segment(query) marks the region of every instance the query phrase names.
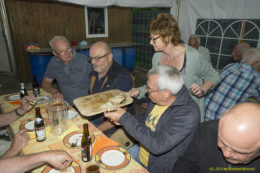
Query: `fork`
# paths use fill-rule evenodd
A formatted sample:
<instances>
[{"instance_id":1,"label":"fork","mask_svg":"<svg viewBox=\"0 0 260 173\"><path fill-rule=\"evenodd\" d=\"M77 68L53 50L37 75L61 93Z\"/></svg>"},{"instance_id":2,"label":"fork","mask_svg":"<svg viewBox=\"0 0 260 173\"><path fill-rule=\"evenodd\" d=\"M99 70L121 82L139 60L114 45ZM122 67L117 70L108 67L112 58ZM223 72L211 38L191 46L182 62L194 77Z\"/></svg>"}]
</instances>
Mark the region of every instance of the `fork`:
<instances>
[{"instance_id":1,"label":"fork","mask_svg":"<svg viewBox=\"0 0 260 173\"><path fill-rule=\"evenodd\" d=\"M77 145L77 143L79 139L77 137L75 141L71 143L71 147L76 147Z\"/></svg>"}]
</instances>

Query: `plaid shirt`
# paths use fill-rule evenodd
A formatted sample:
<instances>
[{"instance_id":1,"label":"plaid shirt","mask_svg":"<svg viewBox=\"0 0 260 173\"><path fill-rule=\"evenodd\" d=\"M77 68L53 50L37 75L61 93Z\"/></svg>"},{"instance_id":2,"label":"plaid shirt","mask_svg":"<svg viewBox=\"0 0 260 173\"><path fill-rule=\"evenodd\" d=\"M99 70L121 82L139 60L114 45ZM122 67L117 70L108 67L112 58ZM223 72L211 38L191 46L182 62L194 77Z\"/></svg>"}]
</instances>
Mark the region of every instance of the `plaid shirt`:
<instances>
[{"instance_id":1,"label":"plaid shirt","mask_svg":"<svg viewBox=\"0 0 260 173\"><path fill-rule=\"evenodd\" d=\"M205 121L221 118L220 117L223 113L232 106L238 103L243 102L247 102L250 97L254 97L259 103L260 99L260 73L255 70L254 68L247 64L243 63L233 63L228 65L221 71L220 78L221 80L218 86L210 93L206 99L206 108Z\"/></svg>"}]
</instances>

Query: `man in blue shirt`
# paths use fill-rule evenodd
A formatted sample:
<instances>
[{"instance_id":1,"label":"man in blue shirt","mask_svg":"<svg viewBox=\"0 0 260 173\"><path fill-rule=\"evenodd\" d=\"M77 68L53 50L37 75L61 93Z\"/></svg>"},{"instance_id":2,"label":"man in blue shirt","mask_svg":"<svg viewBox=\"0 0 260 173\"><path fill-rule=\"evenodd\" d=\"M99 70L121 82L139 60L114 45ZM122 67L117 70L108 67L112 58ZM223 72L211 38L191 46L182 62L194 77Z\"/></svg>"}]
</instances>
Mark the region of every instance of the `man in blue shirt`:
<instances>
[{"instance_id":1,"label":"man in blue shirt","mask_svg":"<svg viewBox=\"0 0 260 173\"><path fill-rule=\"evenodd\" d=\"M205 121L217 119L228 109L232 106L238 103L243 102L247 102L250 98L254 98L256 101L260 101L260 49L252 48L247 51L243 56L241 63L233 63L226 66L222 71L220 75L221 80L219 84L212 93L209 94L206 100L206 104Z\"/></svg>"},{"instance_id":2,"label":"man in blue shirt","mask_svg":"<svg viewBox=\"0 0 260 173\"><path fill-rule=\"evenodd\" d=\"M90 94L93 94L110 90L114 89L118 89L122 91L129 91L133 87L134 83L133 79L128 71L113 60L113 54L110 47L104 42L98 41L92 45L89 52L90 54L89 60L93 67L93 71L91 75ZM114 127L114 124L109 121L104 119L103 114L101 115L94 116L91 122L96 126L102 131L104 132ZM134 111L133 105L127 111ZM112 133L115 129L106 133Z\"/></svg>"},{"instance_id":3,"label":"man in blue shirt","mask_svg":"<svg viewBox=\"0 0 260 173\"><path fill-rule=\"evenodd\" d=\"M87 61L87 56L78 53L70 47L69 41L63 36L56 36L51 39L49 43L52 50L53 56L48 64L44 77L42 84L42 88L51 94L53 99L64 99L69 102L70 105L73 105L73 100L79 97L88 95L90 79L90 74L92 70L91 64ZM59 90L55 88L52 83L55 79L59 86Z\"/></svg>"}]
</instances>

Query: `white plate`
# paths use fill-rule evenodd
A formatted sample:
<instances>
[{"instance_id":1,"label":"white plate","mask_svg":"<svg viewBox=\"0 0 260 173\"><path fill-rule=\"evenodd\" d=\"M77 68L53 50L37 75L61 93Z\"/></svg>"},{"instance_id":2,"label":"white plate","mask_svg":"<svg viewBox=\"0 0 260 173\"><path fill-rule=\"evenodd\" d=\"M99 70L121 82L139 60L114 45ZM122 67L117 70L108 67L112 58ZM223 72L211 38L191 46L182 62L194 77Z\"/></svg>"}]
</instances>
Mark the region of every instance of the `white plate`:
<instances>
[{"instance_id":1,"label":"white plate","mask_svg":"<svg viewBox=\"0 0 260 173\"><path fill-rule=\"evenodd\" d=\"M28 130L34 130L34 120L30 120L32 121L28 121L24 126L25 129ZM45 120L44 123L46 126Z\"/></svg>"},{"instance_id":2,"label":"white plate","mask_svg":"<svg viewBox=\"0 0 260 173\"><path fill-rule=\"evenodd\" d=\"M84 135L80 134L76 134L72 136L69 138L69 143L71 146L73 142L74 143L77 142L76 146L81 146L81 144L82 136Z\"/></svg>"},{"instance_id":3,"label":"white plate","mask_svg":"<svg viewBox=\"0 0 260 173\"><path fill-rule=\"evenodd\" d=\"M9 97L8 100L13 101L21 100L20 99L20 95L13 95Z\"/></svg>"},{"instance_id":4,"label":"white plate","mask_svg":"<svg viewBox=\"0 0 260 173\"><path fill-rule=\"evenodd\" d=\"M46 96L40 96L38 99L37 104L43 104L49 101L50 99L50 97Z\"/></svg>"},{"instance_id":5,"label":"white plate","mask_svg":"<svg viewBox=\"0 0 260 173\"><path fill-rule=\"evenodd\" d=\"M68 110L68 120L71 120L77 117L78 113L77 111L73 110Z\"/></svg>"},{"instance_id":6,"label":"white plate","mask_svg":"<svg viewBox=\"0 0 260 173\"><path fill-rule=\"evenodd\" d=\"M125 155L121 152L117 150L107 150L109 151L104 152L101 157L101 159L102 163L103 163L108 166L117 166L123 163L125 159Z\"/></svg>"},{"instance_id":7,"label":"white plate","mask_svg":"<svg viewBox=\"0 0 260 173\"><path fill-rule=\"evenodd\" d=\"M27 122L24 126L25 129L30 130L34 130L34 120Z\"/></svg>"},{"instance_id":8,"label":"white plate","mask_svg":"<svg viewBox=\"0 0 260 173\"><path fill-rule=\"evenodd\" d=\"M49 171L49 173L75 173L75 171L73 167L70 167L65 170L61 171L54 169L54 168Z\"/></svg>"}]
</instances>

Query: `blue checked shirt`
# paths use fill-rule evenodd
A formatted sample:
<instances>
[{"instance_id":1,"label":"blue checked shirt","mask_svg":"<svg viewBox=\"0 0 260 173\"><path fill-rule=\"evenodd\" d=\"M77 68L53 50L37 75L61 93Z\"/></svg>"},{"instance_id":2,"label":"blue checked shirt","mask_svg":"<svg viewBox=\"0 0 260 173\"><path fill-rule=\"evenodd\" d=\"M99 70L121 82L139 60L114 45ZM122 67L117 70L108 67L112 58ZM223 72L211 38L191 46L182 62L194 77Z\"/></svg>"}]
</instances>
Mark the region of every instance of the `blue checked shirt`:
<instances>
[{"instance_id":1,"label":"blue checked shirt","mask_svg":"<svg viewBox=\"0 0 260 173\"><path fill-rule=\"evenodd\" d=\"M222 114L228 109L235 104L243 102L247 102L251 96L259 102L260 100L260 73L255 70L254 68L247 64L243 63L233 63L228 65L221 71L220 78L221 80L218 86L210 93L206 99L206 104L205 121L207 121L215 119L219 119Z\"/></svg>"}]
</instances>

